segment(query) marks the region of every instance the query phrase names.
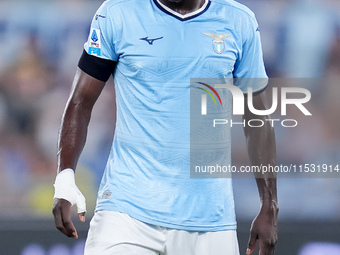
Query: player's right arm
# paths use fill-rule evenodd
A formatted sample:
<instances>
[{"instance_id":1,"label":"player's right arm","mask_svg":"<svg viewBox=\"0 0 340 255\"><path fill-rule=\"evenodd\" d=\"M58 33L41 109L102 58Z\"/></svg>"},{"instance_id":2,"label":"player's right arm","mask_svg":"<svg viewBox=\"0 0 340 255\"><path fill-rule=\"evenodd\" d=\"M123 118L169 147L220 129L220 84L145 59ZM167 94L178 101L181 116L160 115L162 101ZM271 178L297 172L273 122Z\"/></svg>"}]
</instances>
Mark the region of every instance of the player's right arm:
<instances>
[{"instance_id":1,"label":"player's right arm","mask_svg":"<svg viewBox=\"0 0 340 255\"><path fill-rule=\"evenodd\" d=\"M80 59L74 80L71 93L65 109L60 130L58 144L58 172L55 183L55 191L53 208L53 212L56 228L69 237L77 238L77 232L72 223L70 209L72 205L78 206L78 216L79 220L84 221L86 208L85 199L77 187L75 182L74 173L77 163L86 141L87 131L92 109L102 90L106 82L114 71L118 58L118 54L116 54L115 45L117 40L116 31L116 26L114 25L112 13L108 11L110 6L109 1L105 1L99 9L92 20L90 32L88 39L84 46L84 51Z\"/></svg>"},{"instance_id":2,"label":"player's right arm","mask_svg":"<svg viewBox=\"0 0 340 255\"><path fill-rule=\"evenodd\" d=\"M76 204L78 208L78 219L85 222L85 199L75 184L73 171L75 170L80 155L84 147L92 109L104 86L105 82L99 80L89 75L78 68L74 80L72 90L63 115L58 144L58 173L55 185L56 190L53 207L53 213L57 229L69 237L77 238L77 232L72 223L70 210L72 205Z\"/></svg>"}]
</instances>

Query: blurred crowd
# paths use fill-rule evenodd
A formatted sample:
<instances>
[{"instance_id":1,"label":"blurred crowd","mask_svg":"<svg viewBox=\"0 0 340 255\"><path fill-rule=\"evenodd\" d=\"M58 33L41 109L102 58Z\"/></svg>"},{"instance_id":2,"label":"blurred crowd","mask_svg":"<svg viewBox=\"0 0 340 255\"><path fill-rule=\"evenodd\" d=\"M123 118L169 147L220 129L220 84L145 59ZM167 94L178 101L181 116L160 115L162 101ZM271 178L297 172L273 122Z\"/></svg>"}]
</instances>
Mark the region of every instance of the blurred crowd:
<instances>
[{"instance_id":1,"label":"blurred crowd","mask_svg":"<svg viewBox=\"0 0 340 255\"><path fill-rule=\"evenodd\" d=\"M49 1L29 0L31 1L0 1L0 10L0 112L0 217L45 216L50 214L53 192L53 183L56 173L57 136L61 118L71 87L78 60L83 48L83 43L87 40L91 19L102 1L67 0ZM340 101L338 97L340 91L340 2L336 0L282 0L278 1L260 0L241 0L255 12L260 27L265 61L269 77L280 78L284 81L289 78L310 78L302 83L311 92L312 98L307 106L313 117L304 117L299 110L294 108L288 109L288 118L299 119L299 125L295 128L276 127L278 164L340 164ZM281 217L291 218L340 219L340 178L285 178L279 180L279 198L281 206ZM113 133L115 106L112 100L115 88L110 80L95 107L89 131L88 140L79 164L82 174L77 176L77 181L88 199L90 209L92 211L98 185L110 147ZM234 179L236 203L240 217L248 218L253 217L258 207L258 198L254 179ZM235 164L243 165L248 163L245 143L233 142L233 156ZM243 141L242 128L234 131L234 140Z\"/></svg>"}]
</instances>

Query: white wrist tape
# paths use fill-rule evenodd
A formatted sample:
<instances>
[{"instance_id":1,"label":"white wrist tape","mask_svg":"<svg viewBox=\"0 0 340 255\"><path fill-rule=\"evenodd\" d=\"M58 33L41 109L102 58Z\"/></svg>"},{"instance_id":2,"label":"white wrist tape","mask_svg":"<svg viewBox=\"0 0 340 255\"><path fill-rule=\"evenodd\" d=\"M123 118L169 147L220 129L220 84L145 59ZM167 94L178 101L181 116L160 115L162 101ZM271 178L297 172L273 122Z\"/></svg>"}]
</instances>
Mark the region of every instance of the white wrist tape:
<instances>
[{"instance_id":1,"label":"white wrist tape","mask_svg":"<svg viewBox=\"0 0 340 255\"><path fill-rule=\"evenodd\" d=\"M73 205L71 206L76 205L78 213L85 212L86 212L86 203L85 198L76 185L74 172L73 170L68 168L60 172L56 177L55 184L54 183L55 191L54 198L63 199L64 199L68 201Z\"/></svg>"}]
</instances>

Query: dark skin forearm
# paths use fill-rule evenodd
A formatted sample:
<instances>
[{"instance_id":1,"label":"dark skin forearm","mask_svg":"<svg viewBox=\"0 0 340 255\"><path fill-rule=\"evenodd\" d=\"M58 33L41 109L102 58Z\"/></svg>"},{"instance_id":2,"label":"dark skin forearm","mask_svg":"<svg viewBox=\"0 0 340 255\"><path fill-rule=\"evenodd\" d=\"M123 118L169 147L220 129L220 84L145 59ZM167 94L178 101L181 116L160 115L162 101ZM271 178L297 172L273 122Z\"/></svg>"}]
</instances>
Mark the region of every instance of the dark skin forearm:
<instances>
[{"instance_id":1,"label":"dark skin forearm","mask_svg":"<svg viewBox=\"0 0 340 255\"><path fill-rule=\"evenodd\" d=\"M64 170L62 169L70 168L75 170L78 160L85 144L87 134L87 130L89 123L93 106L100 94L105 84L105 83L95 79L78 69L75 76L71 94L66 106L62 121L58 143L58 172Z\"/></svg>"},{"instance_id":2,"label":"dark skin forearm","mask_svg":"<svg viewBox=\"0 0 340 255\"><path fill-rule=\"evenodd\" d=\"M91 115L92 109L102 90L105 84L105 83L90 76L85 73L78 68L74 80L71 94L66 106L62 120L58 144L58 172L68 168L75 170L80 155L84 147L87 134L87 130ZM53 213L55 221L55 225L59 231L69 237L78 238L77 232L71 219L71 203L64 199L55 198L53 206ZM77 214L80 221L85 221L85 211Z\"/></svg>"},{"instance_id":3,"label":"dark skin forearm","mask_svg":"<svg viewBox=\"0 0 340 255\"><path fill-rule=\"evenodd\" d=\"M247 124L244 130L246 138L249 157L252 165L257 166L263 165L267 166L269 165L276 166L276 150L274 129L271 125L269 121L265 121L270 117L268 116L258 116L253 114L248 110L245 106L246 111L245 118L246 122L250 119L261 119L265 123L263 127L249 127ZM276 173L268 173L264 174L260 173L255 173L256 180L258 188L261 201L268 200L272 200L277 201L276 182ZM264 99L262 100L258 100L254 99L254 106L257 110L265 107ZM260 97L261 95L256 96Z\"/></svg>"},{"instance_id":4,"label":"dark skin forearm","mask_svg":"<svg viewBox=\"0 0 340 255\"><path fill-rule=\"evenodd\" d=\"M268 172L266 173L255 173L256 182L258 187L259 194L261 201L261 208L260 212L253 222L251 229L251 234L248 246L247 254L250 254L254 251L257 240L259 244L260 255L270 255L274 254L275 246L277 239L277 216L278 212L276 178L276 174ZM266 166L276 166L276 150L274 130L270 122L265 120L270 116L258 116L250 112L246 103L244 119L246 123L251 119L261 119L265 124L261 127L250 127L246 124L244 130L246 138L249 157L252 165L257 166L263 165ZM264 92L261 94L253 97L253 104L255 109L263 110L268 108Z\"/></svg>"}]
</instances>

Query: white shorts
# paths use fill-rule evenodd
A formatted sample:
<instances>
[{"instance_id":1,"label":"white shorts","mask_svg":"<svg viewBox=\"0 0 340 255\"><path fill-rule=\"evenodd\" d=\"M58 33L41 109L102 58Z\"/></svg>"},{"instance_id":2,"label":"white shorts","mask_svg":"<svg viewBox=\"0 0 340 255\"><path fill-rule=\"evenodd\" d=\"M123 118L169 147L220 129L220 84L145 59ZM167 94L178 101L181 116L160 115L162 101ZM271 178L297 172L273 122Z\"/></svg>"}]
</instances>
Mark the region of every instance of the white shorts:
<instances>
[{"instance_id":1,"label":"white shorts","mask_svg":"<svg viewBox=\"0 0 340 255\"><path fill-rule=\"evenodd\" d=\"M95 213L91 221L88 235L85 247L85 255L179 255L239 255L239 251L236 231L234 230L211 232L200 232L177 230L158 226L145 223L137 220L124 213L109 211L100 211Z\"/></svg>"}]
</instances>

